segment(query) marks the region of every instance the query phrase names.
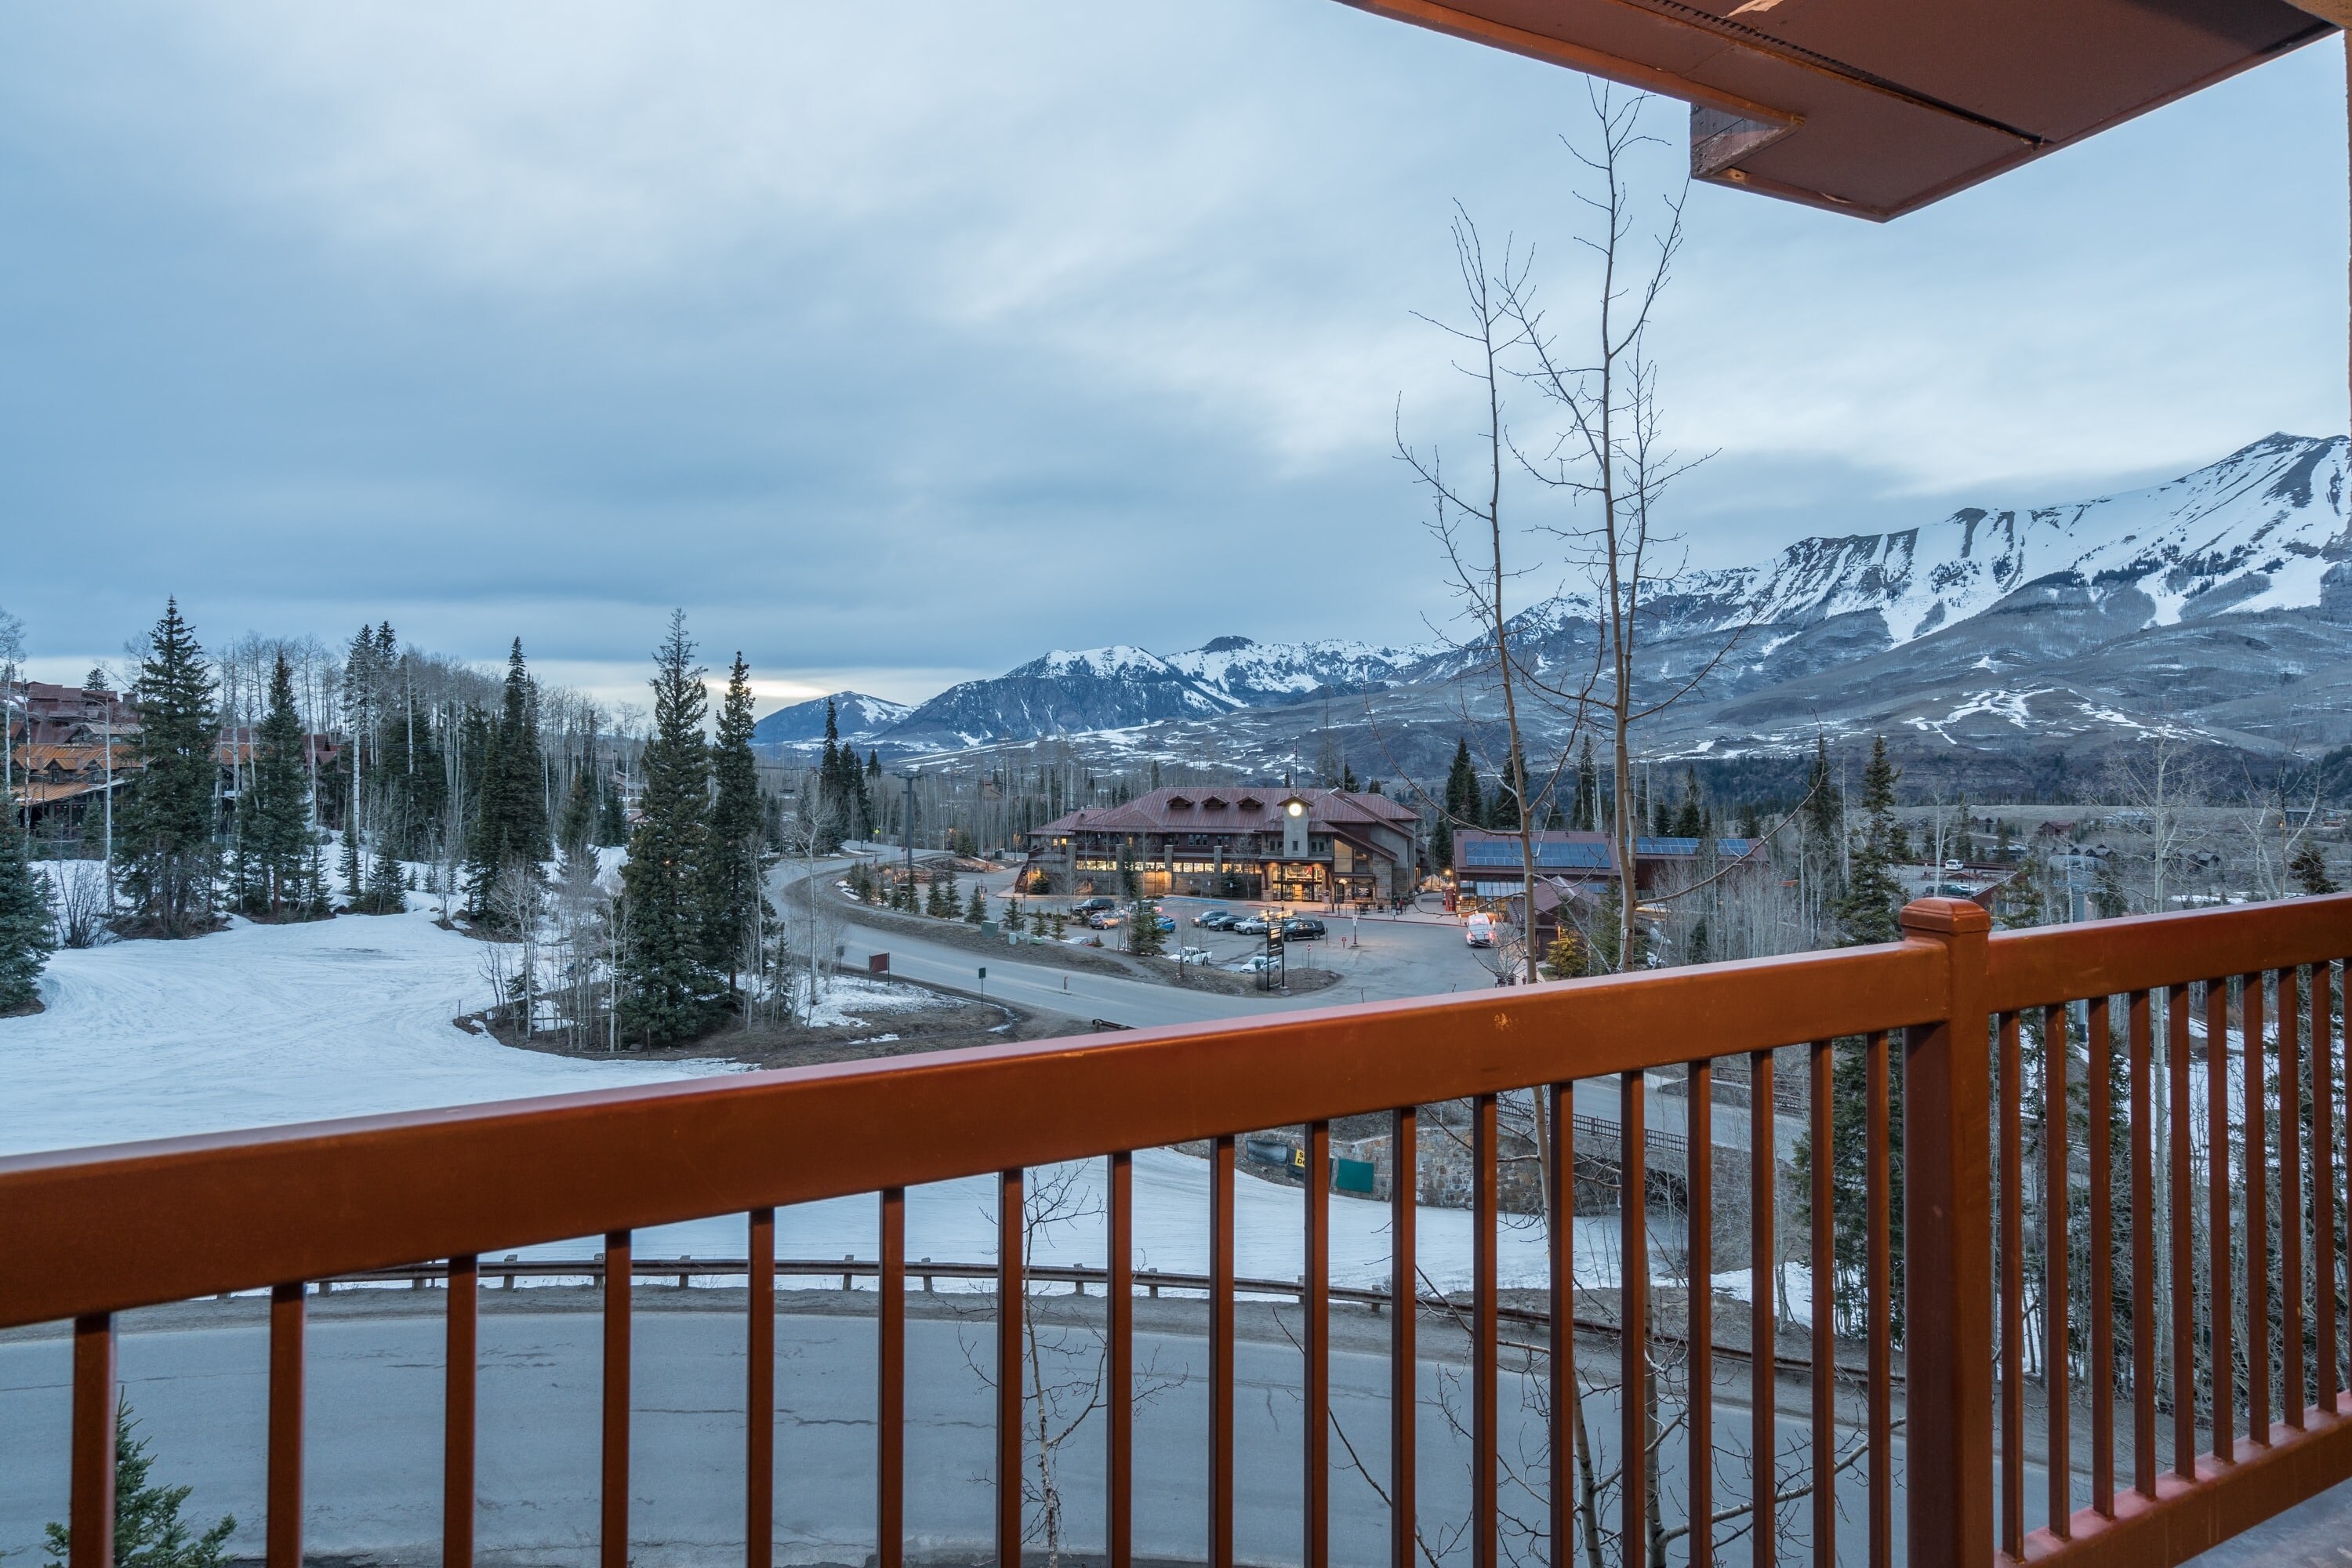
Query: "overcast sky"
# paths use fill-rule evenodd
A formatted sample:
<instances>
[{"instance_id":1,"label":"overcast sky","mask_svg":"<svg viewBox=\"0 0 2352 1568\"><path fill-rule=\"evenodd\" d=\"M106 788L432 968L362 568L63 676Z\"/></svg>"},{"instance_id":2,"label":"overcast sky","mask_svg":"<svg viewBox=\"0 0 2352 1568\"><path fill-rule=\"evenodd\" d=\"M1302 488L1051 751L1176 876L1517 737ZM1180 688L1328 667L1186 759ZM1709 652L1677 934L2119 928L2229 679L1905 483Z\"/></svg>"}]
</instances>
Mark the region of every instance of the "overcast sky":
<instances>
[{"instance_id":1,"label":"overcast sky","mask_svg":"<svg viewBox=\"0 0 2352 1568\"><path fill-rule=\"evenodd\" d=\"M1414 638L1444 605L1417 497L1391 454L1395 414L1417 439L1454 441L1470 418L1442 341L1412 313L1450 309L1449 203L1529 243L1563 319L1582 301L1564 133L1586 129L1580 78L1316 0L903 0L898 5L236 5L13 6L0 19L0 600L25 617L40 674L76 678L177 596L207 641L255 631L341 637L381 618L423 647L491 659L513 635L551 676L625 697L676 604L717 664L740 646L776 700L846 685L905 700L1062 646L1128 642L1172 652L1219 635ZM1962 502L2061 500L2184 472L2274 429L2326 434L2345 425L2346 181L2342 51L2323 45L1883 227L1701 186L1658 344L1672 435L1685 450L1720 450L1670 506L1697 562L1751 560L1803 533L1912 526ZM1684 159L1681 106L1657 105L1652 192Z\"/></svg>"}]
</instances>

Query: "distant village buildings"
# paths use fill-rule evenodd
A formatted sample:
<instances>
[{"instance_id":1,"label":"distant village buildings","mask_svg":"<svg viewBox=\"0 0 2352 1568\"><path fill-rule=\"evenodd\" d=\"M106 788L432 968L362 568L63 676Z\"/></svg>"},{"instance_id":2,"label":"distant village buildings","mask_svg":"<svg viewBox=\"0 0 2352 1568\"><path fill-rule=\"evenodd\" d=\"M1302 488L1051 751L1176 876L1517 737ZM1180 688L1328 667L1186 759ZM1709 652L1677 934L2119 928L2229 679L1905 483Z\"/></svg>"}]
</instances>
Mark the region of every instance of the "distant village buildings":
<instances>
[{"instance_id":1,"label":"distant village buildings","mask_svg":"<svg viewBox=\"0 0 2352 1568\"><path fill-rule=\"evenodd\" d=\"M1222 786L1159 788L1119 805L1079 809L1032 830L1024 886L1057 893L1136 894L1272 899L1318 902L1381 902L1410 896L1417 883L1419 814L1391 796L1338 790Z\"/></svg>"},{"instance_id":2,"label":"distant village buildings","mask_svg":"<svg viewBox=\"0 0 2352 1568\"><path fill-rule=\"evenodd\" d=\"M5 795L22 824L36 831L73 832L103 806L108 790L123 791L141 768L139 714L135 700L110 689L28 681L0 686L0 705L6 725ZM230 811L243 784L252 776L256 734L249 727L223 731L216 746L223 812ZM310 735L306 764L320 777L334 770L341 754L340 742L328 735Z\"/></svg>"}]
</instances>

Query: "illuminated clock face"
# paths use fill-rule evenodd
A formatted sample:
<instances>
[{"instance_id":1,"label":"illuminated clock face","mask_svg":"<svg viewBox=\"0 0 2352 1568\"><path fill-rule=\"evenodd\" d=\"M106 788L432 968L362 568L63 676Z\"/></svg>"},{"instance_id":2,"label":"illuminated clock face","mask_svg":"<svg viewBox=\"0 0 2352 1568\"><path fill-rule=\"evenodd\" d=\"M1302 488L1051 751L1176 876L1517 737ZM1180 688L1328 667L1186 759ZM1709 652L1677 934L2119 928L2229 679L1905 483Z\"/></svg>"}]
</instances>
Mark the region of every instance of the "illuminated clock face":
<instances>
[{"instance_id":1,"label":"illuminated clock face","mask_svg":"<svg viewBox=\"0 0 2352 1568\"><path fill-rule=\"evenodd\" d=\"M1291 816L1296 817L1303 815L1305 809L1302 804L1295 801L1288 805L1286 810Z\"/></svg>"}]
</instances>

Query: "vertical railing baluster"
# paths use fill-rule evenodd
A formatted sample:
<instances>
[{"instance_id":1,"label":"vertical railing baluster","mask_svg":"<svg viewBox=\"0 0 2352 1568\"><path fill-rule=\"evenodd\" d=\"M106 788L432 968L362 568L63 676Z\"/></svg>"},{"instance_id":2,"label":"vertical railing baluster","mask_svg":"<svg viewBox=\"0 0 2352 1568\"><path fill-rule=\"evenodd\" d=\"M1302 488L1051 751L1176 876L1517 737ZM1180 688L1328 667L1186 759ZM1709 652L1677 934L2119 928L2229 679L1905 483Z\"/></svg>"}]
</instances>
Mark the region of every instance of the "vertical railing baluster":
<instances>
[{"instance_id":1,"label":"vertical railing baluster","mask_svg":"<svg viewBox=\"0 0 2352 1568\"><path fill-rule=\"evenodd\" d=\"M1330 1235L1329 1195L1329 1130L1328 1121L1316 1121L1306 1127L1304 1279L1302 1288L1303 1434L1305 1524L1304 1568L1324 1568L1328 1557L1329 1296Z\"/></svg>"},{"instance_id":2,"label":"vertical railing baluster","mask_svg":"<svg viewBox=\"0 0 2352 1568\"><path fill-rule=\"evenodd\" d=\"M2166 1014L2171 1219L2170 1251L2173 1342L2172 1395L2174 1410L2174 1472L2182 1480L2194 1480L2197 1447L2196 1315L2194 1295L2194 1212L2191 1086L2190 990L2186 984L2170 986L2166 992Z\"/></svg>"},{"instance_id":3,"label":"vertical railing baluster","mask_svg":"<svg viewBox=\"0 0 2352 1568\"><path fill-rule=\"evenodd\" d=\"M1835 1568L1836 1443L1834 1304L1833 1077L1833 1042L1817 1039L1810 1047L1810 1102L1811 1390L1811 1516L1812 1556L1817 1568Z\"/></svg>"},{"instance_id":4,"label":"vertical railing baluster","mask_svg":"<svg viewBox=\"0 0 2352 1568\"><path fill-rule=\"evenodd\" d=\"M111 1314L99 1313L77 1318L74 1326L70 1445L69 1553L66 1568L114 1568L114 1539L117 1385L115 1337Z\"/></svg>"},{"instance_id":5,"label":"vertical railing baluster","mask_svg":"<svg viewBox=\"0 0 2352 1568\"><path fill-rule=\"evenodd\" d=\"M877 1294L877 1568L899 1568L904 1551L906 1367L907 1352L905 1264L906 1205L904 1188L892 1186L879 1194Z\"/></svg>"},{"instance_id":6,"label":"vertical railing baluster","mask_svg":"<svg viewBox=\"0 0 2352 1568\"><path fill-rule=\"evenodd\" d=\"M1889 1568L1893 1560L1891 1379L1891 1149L1892 1136L1887 1034L1875 1031L1865 1037L1866 1279L1865 1283L1867 1324L1868 1560L1873 1568Z\"/></svg>"},{"instance_id":7,"label":"vertical railing baluster","mask_svg":"<svg viewBox=\"0 0 2352 1568\"><path fill-rule=\"evenodd\" d=\"M449 1258L445 1351L445 1422L443 1568L470 1568L473 1560L476 1493L478 1296L478 1268L476 1257L467 1255Z\"/></svg>"},{"instance_id":8,"label":"vertical railing baluster","mask_svg":"<svg viewBox=\"0 0 2352 1568\"><path fill-rule=\"evenodd\" d=\"M2317 1388L2319 1407L2331 1416L2339 1415L2339 1346L2334 1228L2336 1209L2334 1047L2332 1024L2331 966L2325 962L2310 966L2310 1052L2314 1087L2314 1149L2315 1322L2317 1338Z\"/></svg>"},{"instance_id":9,"label":"vertical railing baluster","mask_svg":"<svg viewBox=\"0 0 2352 1568\"><path fill-rule=\"evenodd\" d=\"M2248 1417L2246 1435L2251 1442L2269 1445L2273 1405L2271 1383L2271 1335L2269 1328L2268 1149L2266 1065L2267 1047L2263 977L2258 972L2242 977L2240 993L2243 1081L2246 1296L2248 1306Z\"/></svg>"},{"instance_id":10,"label":"vertical railing baluster","mask_svg":"<svg viewBox=\"0 0 2352 1568\"><path fill-rule=\"evenodd\" d=\"M2153 1172L2153 1073L2150 994L2145 990L2131 993L2127 1000L2127 1068L2131 1140L2130 1144L2131 1289L2133 1300L2132 1354L2134 1489L2144 1497L2154 1498L2158 1468L2156 1399L2156 1301L2158 1290L2154 1264L2155 1206Z\"/></svg>"},{"instance_id":11,"label":"vertical railing baluster","mask_svg":"<svg viewBox=\"0 0 2352 1568\"><path fill-rule=\"evenodd\" d=\"M1750 1321L1749 1325L1751 1428L1749 1437L1751 1483L1750 1568L1775 1568L1778 1522L1777 1465L1777 1219L1775 1210L1778 1173L1773 1051L1762 1048L1750 1056ZM1555 1559L1556 1568L1565 1568L1565 1557Z\"/></svg>"},{"instance_id":12,"label":"vertical railing baluster","mask_svg":"<svg viewBox=\"0 0 2352 1568\"><path fill-rule=\"evenodd\" d=\"M629 1493L630 1463L632 1233L625 1230L606 1233L604 1261L603 1302L602 1458L600 1526L600 1568L628 1568Z\"/></svg>"},{"instance_id":13,"label":"vertical railing baluster","mask_svg":"<svg viewBox=\"0 0 2352 1568\"><path fill-rule=\"evenodd\" d=\"M762 1207L751 1210L748 1216L746 1426L746 1568L772 1568L773 1558L775 1306L774 1208Z\"/></svg>"},{"instance_id":14,"label":"vertical railing baluster","mask_svg":"<svg viewBox=\"0 0 2352 1568\"><path fill-rule=\"evenodd\" d=\"M2298 969L2291 966L2275 971L2280 1091L2278 1145L2284 1416L2286 1426L2301 1431L2305 1426L2306 1393L2304 1333L2302 1158L2301 1136L2302 1074L2299 1027L2301 992Z\"/></svg>"},{"instance_id":15,"label":"vertical railing baluster","mask_svg":"<svg viewBox=\"0 0 2352 1568\"><path fill-rule=\"evenodd\" d=\"M2068 1093L2069 1035L2065 1006L2051 1005L2042 1010L2044 1179L2042 1232L2045 1275L2044 1303L2044 1372L2049 1529L2061 1541L2071 1535L2071 1434L2072 1403L2068 1359L2071 1353L2068 1263L2071 1237L2070 1101Z\"/></svg>"},{"instance_id":16,"label":"vertical railing baluster","mask_svg":"<svg viewBox=\"0 0 2352 1568\"><path fill-rule=\"evenodd\" d=\"M293 1281L272 1289L268 1354L266 1568L302 1568L303 1463L306 1284Z\"/></svg>"},{"instance_id":17,"label":"vertical railing baluster","mask_svg":"<svg viewBox=\"0 0 2352 1568\"><path fill-rule=\"evenodd\" d=\"M1497 1474L1499 1441L1498 1191L1497 1099L1483 1093L1473 1100L1473 1436L1471 1510L1473 1568L1498 1568Z\"/></svg>"},{"instance_id":18,"label":"vertical railing baluster","mask_svg":"<svg viewBox=\"0 0 2352 1568\"><path fill-rule=\"evenodd\" d=\"M2113 1518L2115 1480L2112 1185L2112 1020L2108 995L2091 997L2086 1009L2086 1149L2088 1173L2089 1272L2086 1305L2089 1319L2087 1379L2091 1401L2091 1507L2101 1517Z\"/></svg>"},{"instance_id":19,"label":"vertical railing baluster","mask_svg":"<svg viewBox=\"0 0 2352 1568\"><path fill-rule=\"evenodd\" d=\"M1108 1568L1130 1568L1132 1541L1133 1413L1133 1276L1132 1154L1122 1150L1109 1155L1109 1203L1107 1228L1107 1394Z\"/></svg>"},{"instance_id":20,"label":"vertical railing baluster","mask_svg":"<svg viewBox=\"0 0 2352 1568\"><path fill-rule=\"evenodd\" d=\"M1552 1563L1568 1563L1573 1526L1574 1276L1573 1085L1555 1082L1545 1091L1550 1144L1546 1160L1550 1187L1545 1195L1549 1302L1549 1345L1548 1521Z\"/></svg>"},{"instance_id":21,"label":"vertical railing baluster","mask_svg":"<svg viewBox=\"0 0 2352 1568\"><path fill-rule=\"evenodd\" d=\"M1985 1003L1990 918L1974 903L1937 898L1906 905L1900 922L1906 943L1940 949L1945 985L1937 1017L1902 1031L1902 1101L1888 1112L1888 1162L1896 1127L1902 1138L1903 1315L1906 1336L1907 1479L1903 1541L1915 1568L1974 1568L1995 1559L1993 1241L1996 1228L1990 1198L1992 1020ZM1892 1454L1891 1416L1882 1415L1874 1449ZM1876 1047L1883 1063L1892 1045L1883 1039Z\"/></svg>"},{"instance_id":22,"label":"vertical railing baluster","mask_svg":"<svg viewBox=\"0 0 2352 1568\"><path fill-rule=\"evenodd\" d=\"M2002 1548L2011 1558L2022 1560L2024 1534L2023 1199L2022 1114L2024 1093L2019 1015L2007 1012L1999 1019L1999 1178L2001 1201L2000 1261Z\"/></svg>"},{"instance_id":23,"label":"vertical railing baluster","mask_svg":"<svg viewBox=\"0 0 2352 1568\"><path fill-rule=\"evenodd\" d=\"M1234 1138L1228 1133L1213 1140L1211 1163L1209 1346L1209 1568L1233 1568L1234 1518L1234 1424L1235 1409L1234 1277Z\"/></svg>"},{"instance_id":24,"label":"vertical railing baluster","mask_svg":"<svg viewBox=\"0 0 2352 1568\"><path fill-rule=\"evenodd\" d=\"M1025 1373L1022 1351L1025 1301L1025 1248L1024 1171L1016 1167L1000 1172L998 1198L999 1247L995 1407L995 1549L999 1568L1020 1568L1024 1530L1023 1498L1024 1442L1022 1429Z\"/></svg>"},{"instance_id":25,"label":"vertical railing baluster","mask_svg":"<svg viewBox=\"0 0 2352 1568\"><path fill-rule=\"evenodd\" d=\"M1417 1454L1417 1108L1409 1106L1391 1111L1391 1262L1390 1500L1391 1512L1390 1568L1418 1568L1416 1501Z\"/></svg>"},{"instance_id":26,"label":"vertical railing baluster","mask_svg":"<svg viewBox=\"0 0 2352 1568\"><path fill-rule=\"evenodd\" d=\"M1621 1194L1620 1216L1620 1467L1621 1560L1631 1564L1647 1560L1646 1477L1651 1460L1648 1397L1649 1268L1645 1157L1646 1126L1645 1073L1637 1069L1620 1075Z\"/></svg>"},{"instance_id":27,"label":"vertical railing baluster","mask_svg":"<svg viewBox=\"0 0 2352 1568\"><path fill-rule=\"evenodd\" d=\"M1713 1563L1713 1488L1714 1475L1712 1408L1713 1344L1712 1309L1712 1061L1702 1058L1690 1064L1686 1087L1686 1184L1688 1222L1685 1295L1690 1365L1686 1410L1690 1424L1687 1503L1693 1563Z\"/></svg>"},{"instance_id":28,"label":"vertical railing baluster","mask_svg":"<svg viewBox=\"0 0 2352 1568\"><path fill-rule=\"evenodd\" d=\"M2206 1017L2209 1205L2209 1360L2213 1393L2211 1424L2213 1455L2224 1463L2233 1460L2236 1427L2231 1315L2234 1286L2230 1261L2232 1228L2230 1171L2231 1135L2228 1036L2228 982L2218 979L2204 983Z\"/></svg>"}]
</instances>

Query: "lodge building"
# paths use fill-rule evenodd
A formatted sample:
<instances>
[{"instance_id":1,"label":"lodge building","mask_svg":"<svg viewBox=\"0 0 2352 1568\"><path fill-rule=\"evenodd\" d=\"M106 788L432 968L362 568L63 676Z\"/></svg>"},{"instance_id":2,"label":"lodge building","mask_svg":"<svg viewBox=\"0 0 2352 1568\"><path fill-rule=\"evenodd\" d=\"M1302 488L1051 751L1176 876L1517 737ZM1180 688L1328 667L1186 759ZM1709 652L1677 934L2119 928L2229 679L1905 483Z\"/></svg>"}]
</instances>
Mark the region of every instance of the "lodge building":
<instances>
[{"instance_id":1,"label":"lodge building","mask_svg":"<svg viewBox=\"0 0 2352 1568\"><path fill-rule=\"evenodd\" d=\"M1142 897L1173 895L1320 902L1383 901L1410 895L1417 883L1418 814L1392 797L1328 789L1201 788L1160 788L1119 805L1080 809L1033 830L1022 886L1045 892L1121 895L1127 878Z\"/></svg>"}]
</instances>

